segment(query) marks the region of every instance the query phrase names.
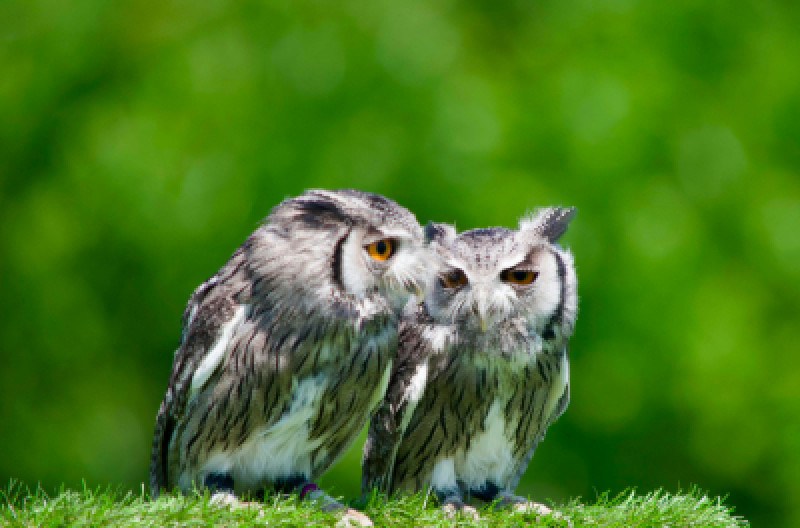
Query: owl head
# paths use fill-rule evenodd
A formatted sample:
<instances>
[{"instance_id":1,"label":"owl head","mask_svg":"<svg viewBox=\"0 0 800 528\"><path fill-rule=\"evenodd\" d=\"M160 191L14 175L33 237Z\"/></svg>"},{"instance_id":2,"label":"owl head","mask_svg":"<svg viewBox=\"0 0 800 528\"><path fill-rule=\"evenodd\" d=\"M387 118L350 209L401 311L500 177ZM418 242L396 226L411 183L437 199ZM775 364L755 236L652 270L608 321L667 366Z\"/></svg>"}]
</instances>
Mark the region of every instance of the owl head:
<instances>
[{"instance_id":1,"label":"owl head","mask_svg":"<svg viewBox=\"0 0 800 528\"><path fill-rule=\"evenodd\" d=\"M426 302L427 312L438 323L458 326L459 332L489 333L505 331L508 327L524 325L527 332L534 332L546 341L571 336L576 313L577 299L577 282L571 252L555 244L576 212L573 208L546 208L522 219L517 230L501 228L476 229L457 234L453 226L429 223L426 229L426 239L435 258L434 273L429 274Z\"/></svg>"},{"instance_id":2,"label":"owl head","mask_svg":"<svg viewBox=\"0 0 800 528\"><path fill-rule=\"evenodd\" d=\"M261 293L274 306L286 305L288 310L311 313L321 306L332 306L337 300L352 303L388 302L397 314L411 293L421 291L425 285L428 251L425 247L423 231L413 214L393 201L380 195L350 189L344 190L310 190L297 197L287 199L273 209L261 229L252 236L248 249L257 275L264 278Z\"/></svg>"}]
</instances>

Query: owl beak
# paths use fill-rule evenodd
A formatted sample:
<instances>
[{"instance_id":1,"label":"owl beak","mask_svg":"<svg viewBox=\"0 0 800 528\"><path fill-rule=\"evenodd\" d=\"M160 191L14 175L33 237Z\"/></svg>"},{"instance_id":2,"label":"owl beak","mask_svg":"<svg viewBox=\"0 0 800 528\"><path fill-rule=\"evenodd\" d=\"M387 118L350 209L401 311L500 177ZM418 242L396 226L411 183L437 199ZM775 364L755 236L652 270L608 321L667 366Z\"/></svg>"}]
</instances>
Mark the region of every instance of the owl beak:
<instances>
[{"instance_id":1,"label":"owl beak","mask_svg":"<svg viewBox=\"0 0 800 528\"><path fill-rule=\"evenodd\" d=\"M425 298L425 288L415 283L412 288L412 291L414 295L418 298L419 302L423 302Z\"/></svg>"},{"instance_id":2,"label":"owl beak","mask_svg":"<svg viewBox=\"0 0 800 528\"><path fill-rule=\"evenodd\" d=\"M424 301L425 295L425 285L413 280L405 280L404 283L405 290L410 294L412 294L418 298L420 302Z\"/></svg>"},{"instance_id":3,"label":"owl beak","mask_svg":"<svg viewBox=\"0 0 800 528\"><path fill-rule=\"evenodd\" d=\"M479 297L473 309L476 316L477 316L478 322L481 332L485 333L488 327L489 319L489 311L485 300Z\"/></svg>"}]
</instances>

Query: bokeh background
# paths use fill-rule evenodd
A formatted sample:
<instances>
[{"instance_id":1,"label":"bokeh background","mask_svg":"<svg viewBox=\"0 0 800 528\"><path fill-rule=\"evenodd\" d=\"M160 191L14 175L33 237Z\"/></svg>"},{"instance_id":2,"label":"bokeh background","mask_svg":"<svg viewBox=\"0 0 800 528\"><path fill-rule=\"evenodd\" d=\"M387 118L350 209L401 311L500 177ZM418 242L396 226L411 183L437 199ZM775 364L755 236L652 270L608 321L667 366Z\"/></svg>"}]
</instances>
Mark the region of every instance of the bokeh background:
<instances>
[{"instance_id":1,"label":"bokeh background","mask_svg":"<svg viewBox=\"0 0 800 528\"><path fill-rule=\"evenodd\" d=\"M177 345L182 307L194 287L213 273L279 200L311 187L353 187L382 193L409 207L420 219L453 222L460 228L515 225L519 215L540 204L576 205L580 211L563 241L575 252L580 284L580 316L572 346L572 402L565 416L551 428L520 486L520 492L558 501L608 490L700 487L728 498L740 514L763 526L800 525L800 138L800 10L794 1L756 0L642 2L637 0L365 1L8 0L0 5L0 484L14 478L52 490L61 485L117 485L137 490L146 479L153 422ZM358 494L360 442L323 482L348 498Z\"/></svg>"}]
</instances>

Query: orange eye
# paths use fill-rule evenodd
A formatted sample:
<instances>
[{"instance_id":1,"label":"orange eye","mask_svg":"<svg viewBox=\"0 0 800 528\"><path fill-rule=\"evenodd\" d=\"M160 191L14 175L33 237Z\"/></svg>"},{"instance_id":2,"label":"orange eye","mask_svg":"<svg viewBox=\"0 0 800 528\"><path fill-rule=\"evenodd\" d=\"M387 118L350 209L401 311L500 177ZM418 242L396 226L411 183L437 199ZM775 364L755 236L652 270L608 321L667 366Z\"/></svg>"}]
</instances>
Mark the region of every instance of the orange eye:
<instances>
[{"instance_id":1,"label":"orange eye","mask_svg":"<svg viewBox=\"0 0 800 528\"><path fill-rule=\"evenodd\" d=\"M506 270L501 273L501 279L506 282L523 285L531 284L538 276L538 272L519 270Z\"/></svg>"},{"instance_id":2,"label":"orange eye","mask_svg":"<svg viewBox=\"0 0 800 528\"><path fill-rule=\"evenodd\" d=\"M370 244L366 247L367 251L372 258L379 261L385 261L392 256L394 249L394 243L389 239L382 239Z\"/></svg>"},{"instance_id":3,"label":"orange eye","mask_svg":"<svg viewBox=\"0 0 800 528\"><path fill-rule=\"evenodd\" d=\"M441 276L440 279L441 285L446 288L454 288L463 285L467 283L467 279L463 271L459 270L453 270Z\"/></svg>"}]
</instances>

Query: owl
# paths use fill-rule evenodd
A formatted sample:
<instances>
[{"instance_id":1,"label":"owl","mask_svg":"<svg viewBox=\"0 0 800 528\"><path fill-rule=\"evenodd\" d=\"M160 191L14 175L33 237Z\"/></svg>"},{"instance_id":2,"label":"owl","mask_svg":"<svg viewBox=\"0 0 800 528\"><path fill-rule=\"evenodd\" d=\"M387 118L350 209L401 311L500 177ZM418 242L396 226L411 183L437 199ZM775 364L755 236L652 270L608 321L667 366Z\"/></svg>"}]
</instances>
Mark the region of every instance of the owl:
<instances>
[{"instance_id":1,"label":"owl","mask_svg":"<svg viewBox=\"0 0 800 528\"><path fill-rule=\"evenodd\" d=\"M411 212L382 196L351 190L312 190L278 204L221 269L192 293L183 315L183 329L166 392L157 415L151 462L150 483L154 497L163 488L189 490L203 487L234 502L244 495L257 496L266 489L298 493L301 497L314 500L326 511L345 507L317 488L313 481L339 458L359 433L384 396L397 346L398 317L411 292L418 292L425 285L427 264L423 230Z\"/></svg>"},{"instance_id":2,"label":"owl","mask_svg":"<svg viewBox=\"0 0 800 528\"><path fill-rule=\"evenodd\" d=\"M383 403L372 418L364 450L362 487L365 492L376 488L388 494L432 490L446 510L476 513L470 499L496 503L496 507L548 511L545 507L512 494L549 425L563 413L569 401L569 364L568 341L573 332L577 307L577 281L571 252L555 244L574 215L573 208L547 208L521 220L517 230L499 228L477 229L457 234L452 226L428 224L425 237L434 256L425 299L411 298L400 323L398 354Z\"/></svg>"}]
</instances>

